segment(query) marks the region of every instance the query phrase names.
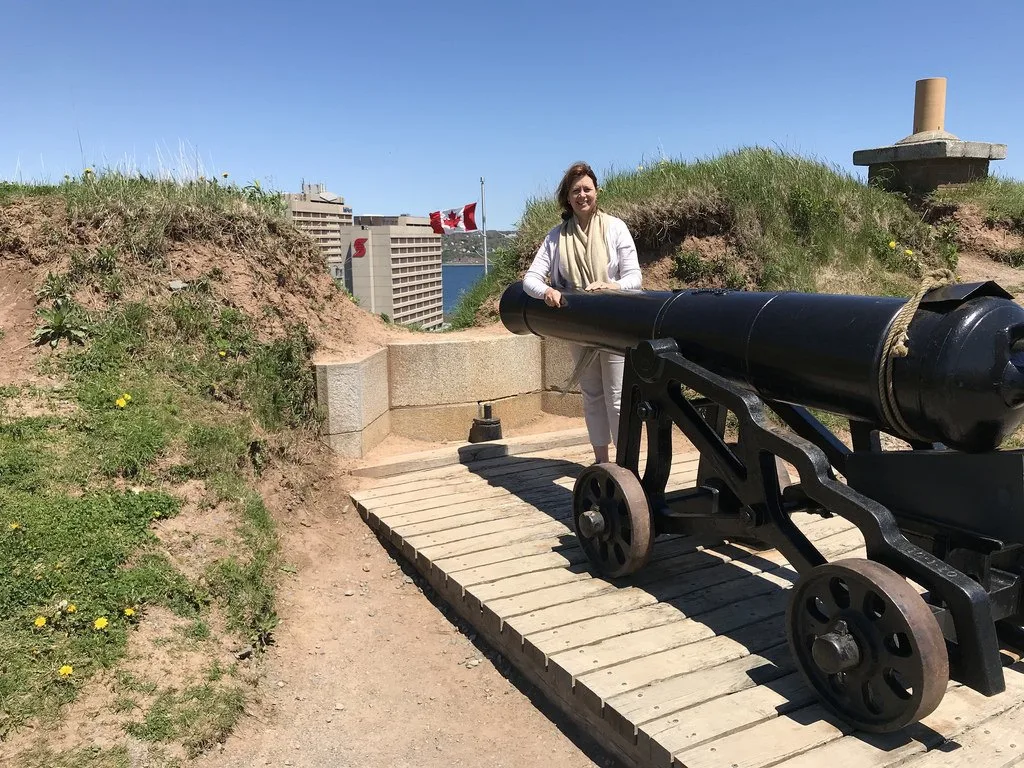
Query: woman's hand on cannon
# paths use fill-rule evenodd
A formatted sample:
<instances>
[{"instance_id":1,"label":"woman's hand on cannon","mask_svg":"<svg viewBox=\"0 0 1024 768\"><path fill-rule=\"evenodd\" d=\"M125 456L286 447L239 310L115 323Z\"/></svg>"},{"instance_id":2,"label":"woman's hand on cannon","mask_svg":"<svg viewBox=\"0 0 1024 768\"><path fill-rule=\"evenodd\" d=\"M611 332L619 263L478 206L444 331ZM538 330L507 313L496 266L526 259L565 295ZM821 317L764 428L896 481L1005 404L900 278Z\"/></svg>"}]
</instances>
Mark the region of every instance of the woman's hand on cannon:
<instances>
[{"instance_id":1,"label":"woman's hand on cannon","mask_svg":"<svg viewBox=\"0 0 1024 768\"><path fill-rule=\"evenodd\" d=\"M609 282L596 281L587 285L585 289L587 291L610 290L615 290L619 288L618 284Z\"/></svg>"},{"instance_id":2,"label":"woman's hand on cannon","mask_svg":"<svg viewBox=\"0 0 1024 768\"><path fill-rule=\"evenodd\" d=\"M544 300L547 305L553 307L559 307L562 303L562 294L556 289L550 287L546 289L544 296Z\"/></svg>"}]
</instances>

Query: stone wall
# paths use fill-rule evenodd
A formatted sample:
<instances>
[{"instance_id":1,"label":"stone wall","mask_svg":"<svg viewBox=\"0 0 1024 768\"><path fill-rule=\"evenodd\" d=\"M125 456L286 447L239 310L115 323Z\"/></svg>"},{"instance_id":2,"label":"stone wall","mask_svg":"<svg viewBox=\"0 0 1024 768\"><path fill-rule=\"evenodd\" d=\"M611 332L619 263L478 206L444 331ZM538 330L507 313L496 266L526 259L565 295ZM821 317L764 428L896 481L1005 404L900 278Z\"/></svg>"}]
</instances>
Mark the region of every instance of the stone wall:
<instances>
[{"instance_id":1,"label":"stone wall","mask_svg":"<svg viewBox=\"0 0 1024 768\"><path fill-rule=\"evenodd\" d=\"M324 361L316 364L317 397L326 417L322 432L324 441L343 456L360 458L390 434L433 441L465 441L482 404L491 404L493 418L500 418L505 428L526 424L542 412L581 417L582 407L578 391L564 395L554 390L568 379L572 366L565 342L510 334L464 337L452 334L398 342L358 359L341 362Z\"/></svg>"}]
</instances>

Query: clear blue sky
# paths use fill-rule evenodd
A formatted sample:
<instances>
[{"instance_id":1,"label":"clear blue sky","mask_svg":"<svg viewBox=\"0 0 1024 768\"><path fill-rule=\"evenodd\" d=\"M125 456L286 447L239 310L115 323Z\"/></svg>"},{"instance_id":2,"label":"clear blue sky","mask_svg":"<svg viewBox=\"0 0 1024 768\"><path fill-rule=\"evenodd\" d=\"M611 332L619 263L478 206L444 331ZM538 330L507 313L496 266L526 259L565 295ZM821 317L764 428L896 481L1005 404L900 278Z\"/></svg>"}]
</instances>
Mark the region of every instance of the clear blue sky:
<instances>
[{"instance_id":1,"label":"clear blue sky","mask_svg":"<svg viewBox=\"0 0 1024 768\"><path fill-rule=\"evenodd\" d=\"M776 146L865 174L850 163L853 150L890 144L912 132L914 82L923 77L948 77L946 129L962 138L1008 144L1008 158L991 166L1000 175L1024 179L1023 5L1013 2L756 2L660 0L565 2L526 0L472 3L188 0L162 3L136 0L53 1L0 0L4 47L0 83L0 179L51 181L91 166L126 165L148 173L162 168L227 172L240 184L255 179L282 191L297 191L302 180L323 182L361 213L417 214L478 200L484 175L488 227L514 228L529 198L550 195L567 164L584 158L598 170L629 169L659 156L693 160L751 144Z\"/></svg>"}]
</instances>

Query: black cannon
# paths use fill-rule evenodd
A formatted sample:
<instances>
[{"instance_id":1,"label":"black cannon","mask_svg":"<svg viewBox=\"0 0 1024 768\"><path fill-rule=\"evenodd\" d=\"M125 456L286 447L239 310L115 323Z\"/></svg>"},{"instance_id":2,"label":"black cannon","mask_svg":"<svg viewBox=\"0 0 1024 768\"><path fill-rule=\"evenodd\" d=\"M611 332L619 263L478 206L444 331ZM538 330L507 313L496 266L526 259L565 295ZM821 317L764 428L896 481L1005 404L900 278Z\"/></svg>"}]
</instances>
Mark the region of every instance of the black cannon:
<instances>
[{"instance_id":1,"label":"black cannon","mask_svg":"<svg viewBox=\"0 0 1024 768\"><path fill-rule=\"evenodd\" d=\"M1024 451L999 449L1024 418L1024 310L996 283L936 287L909 301L901 298L723 290L566 292L558 309L526 295L520 282L508 287L500 301L501 322L513 333L558 338L626 355L616 462L586 467L573 488L573 518L577 536L593 568L608 578L624 577L644 566L660 534L702 535L778 548L799 573L786 614L788 639L796 664L824 704L858 728L876 732L894 731L922 719L939 705L951 677L987 696L1004 691L1002 648L1024 648ZM791 519L797 511L844 517L863 533L868 558L827 561ZM694 488L668 492L673 425L701 452ZM823 423L824 411L849 423L849 446ZM905 448L883 448L882 432L902 439ZM647 459L642 473L638 464L645 427ZM729 413L734 416L736 440L726 439ZM800 477L789 483L786 462Z\"/></svg>"}]
</instances>

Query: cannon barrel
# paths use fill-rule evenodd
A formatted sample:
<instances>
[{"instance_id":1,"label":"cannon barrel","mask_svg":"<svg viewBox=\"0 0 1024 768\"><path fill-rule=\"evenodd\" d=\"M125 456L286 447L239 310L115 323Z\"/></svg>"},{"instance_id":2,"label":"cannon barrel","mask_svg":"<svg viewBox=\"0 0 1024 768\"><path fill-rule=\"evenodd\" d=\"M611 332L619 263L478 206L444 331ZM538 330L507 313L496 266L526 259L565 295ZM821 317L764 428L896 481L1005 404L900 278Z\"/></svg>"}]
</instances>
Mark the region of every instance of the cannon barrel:
<instances>
[{"instance_id":1,"label":"cannon barrel","mask_svg":"<svg viewBox=\"0 0 1024 768\"><path fill-rule=\"evenodd\" d=\"M550 307L526 294L520 281L506 288L499 305L501 321L513 333L551 337L621 353L648 340L672 338L683 356L708 370L749 387L765 399L821 410L878 425L907 440L939 443L968 453L995 450L1024 417L1024 309L1013 302L1012 296L993 282L945 286L925 294L907 329L909 354L891 359L892 398L911 434L885 415L879 383L889 329L907 300L893 297L705 289L673 291L564 291L562 307Z\"/></svg>"}]
</instances>

